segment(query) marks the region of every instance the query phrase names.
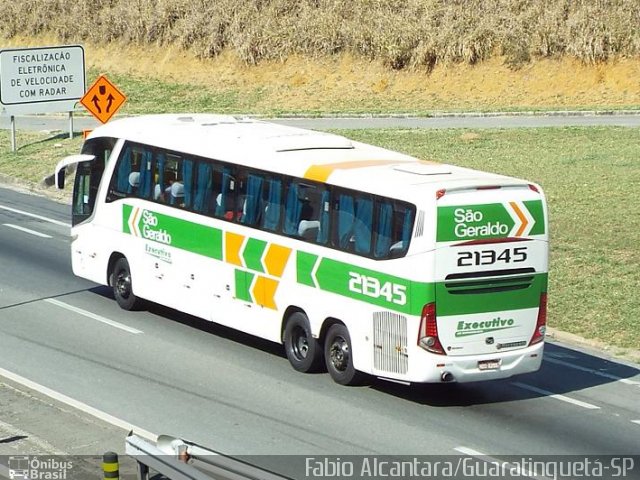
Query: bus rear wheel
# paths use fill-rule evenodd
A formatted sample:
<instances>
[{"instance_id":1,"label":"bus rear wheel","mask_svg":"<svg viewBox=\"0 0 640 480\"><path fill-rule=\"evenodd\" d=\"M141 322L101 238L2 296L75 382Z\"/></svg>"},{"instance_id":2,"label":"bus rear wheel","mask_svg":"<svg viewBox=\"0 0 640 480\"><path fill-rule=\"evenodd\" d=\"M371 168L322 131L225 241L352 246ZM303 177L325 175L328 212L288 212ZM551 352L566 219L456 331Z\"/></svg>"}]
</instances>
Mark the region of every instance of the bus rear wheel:
<instances>
[{"instance_id":1,"label":"bus rear wheel","mask_svg":"<svg viewBox=\"0 0 640 480\"><path fill-rule=\"evenodd\" d=\"M364 374L356 370L354 366L352 346L350 337L347 327L341 324L334 324L329 329L325 337L324 352L325 361L327 369L330 375L335 382L342 385L356 385L361 384L364 379Z\"/></svg>"},{"instance_id":2,"label":"bus rear wheel","mask_svg":"<svg viewBox=\"0 0 640 480\"><path fill-rule=\"evenodd\" d=\"M287 357L290 363L295 370L306 373L316 372L322 367L322 349L317 339L312 336L311 328L307 316L301 312L296 312L291 315L286 324L284 334L284 344Z\"/></svg>"},{"instance_id":3,"label":"bus rear wheel","mask_svg":"<svg viewBox=\"0 0 640 480\"><path fill-rule=\"evenodd\" d=\"M141 304L141 300L133 293L132 278L130 268L127 259L123 257L117 260L114 266L110 282L113 289L114 296L118 304L122 309L130 311L133 310L137 310Z\"/></svg>"}]
</instances>

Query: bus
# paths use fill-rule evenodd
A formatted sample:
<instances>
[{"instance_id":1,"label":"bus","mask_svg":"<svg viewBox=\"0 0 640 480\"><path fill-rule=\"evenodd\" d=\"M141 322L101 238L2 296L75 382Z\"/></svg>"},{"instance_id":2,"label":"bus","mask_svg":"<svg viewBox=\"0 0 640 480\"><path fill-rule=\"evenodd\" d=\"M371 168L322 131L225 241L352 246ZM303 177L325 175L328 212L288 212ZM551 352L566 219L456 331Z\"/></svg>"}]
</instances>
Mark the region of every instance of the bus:
<instances>
[{"instance_id":1,"label":"bus","mask_svg":"<svg viewBox=\"0 0 640 480\"><path fill-rule=\"evenodd\" d=\"M94 129L86 138L80 154L65 158L56 166L56 185L63 189L66 167L77 163L72 198L71 259L74 274L112 288L116 302L125 310L137 309L148 300L282 345L293 368L299 372L327 371L335 382L345 385L356 384L371 376L406 383L470 382L505 378L538 370L541 365L546 324L548 254L548 213L541 186L524 180L423 160L335 135L245 118L208 114L162 114L119 119Z\"/></svg>"}]
</instances>

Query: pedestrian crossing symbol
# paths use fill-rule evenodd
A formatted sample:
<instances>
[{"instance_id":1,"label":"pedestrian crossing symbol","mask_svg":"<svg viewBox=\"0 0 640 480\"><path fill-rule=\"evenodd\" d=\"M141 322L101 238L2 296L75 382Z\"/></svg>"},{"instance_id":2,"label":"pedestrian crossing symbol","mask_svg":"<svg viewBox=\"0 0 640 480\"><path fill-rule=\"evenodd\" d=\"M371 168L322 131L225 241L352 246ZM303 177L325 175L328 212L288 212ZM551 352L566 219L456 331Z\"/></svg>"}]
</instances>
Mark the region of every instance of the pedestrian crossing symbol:
<instances>
[{"instance_id":1,"label":"pedestrian crossing symbol","mask_svg":"<svg viewBox=\"0 0 640 480\"><path fill-rule=\"evenodd\" d=\"M121 92L102 74L87 91L80 101L81 104L101 122L105 123L116 113L126 100L126 96Z\"/></svg>"}]
</instances>

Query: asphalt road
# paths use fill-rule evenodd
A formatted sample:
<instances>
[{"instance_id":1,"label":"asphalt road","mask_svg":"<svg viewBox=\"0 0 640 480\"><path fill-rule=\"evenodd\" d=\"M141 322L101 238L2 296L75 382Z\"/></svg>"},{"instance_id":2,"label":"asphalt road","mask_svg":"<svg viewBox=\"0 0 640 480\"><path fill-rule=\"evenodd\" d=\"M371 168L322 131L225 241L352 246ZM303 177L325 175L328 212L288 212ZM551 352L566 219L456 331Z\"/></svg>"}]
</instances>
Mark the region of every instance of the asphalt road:
<instances>
[{"instance_id":1,"label":"asphalt road","mask_svg":"<svg viewBox=\"0 0 640 480\"><path fill-rule=\"evenodd\" d=\"M559 112L547 115L509 114L498 114L472 115L464 114L435 116L430 118L425 117L397 116L388 117L286 118L271 119L268 121L305 128L325 130L330 129L395 128L507 128L540 127L591 126L599 125L611 126L640 127L640 111L632 111L624 113L608 114L589 112ZM16 128L27 130L69 130L69 121L67 116L32 116L16 116ZM92 117L75 115L74 120L74 131L95 128L100 123ZM10 129L10 116L0 116L0 129Z\"/></svg>"},{"instance_id":2,"label":"asphalt road","mask_svg":"<svg viewBox=\"0 0 640 480\"><path fill-rule=\"evenodd\" d=\"M233 454L407 454L476 455L595 454L638 454L640 442L640 367L556 343L547 343L542 371L508 380L481 384L406 386L376 380L370 386L351 388L336 386L326 374L306 375L293 371L279 346L161 307L151 306L148 311L124 312L118 308L108 289L74 277L70 270L68 207L40 197L0 188L0 368L36 383L149 432L179 436L223 452Z\"/></svg>"}]
</instances>

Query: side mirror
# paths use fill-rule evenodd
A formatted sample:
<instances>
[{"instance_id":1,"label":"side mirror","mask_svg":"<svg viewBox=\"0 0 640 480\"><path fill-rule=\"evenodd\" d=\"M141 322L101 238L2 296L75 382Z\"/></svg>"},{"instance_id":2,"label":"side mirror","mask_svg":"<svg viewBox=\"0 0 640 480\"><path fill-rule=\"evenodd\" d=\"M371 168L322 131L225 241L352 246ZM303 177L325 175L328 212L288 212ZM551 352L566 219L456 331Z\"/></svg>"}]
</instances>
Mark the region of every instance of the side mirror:
<instances>
[{"instance_id":1,"label":"side mirror","mask_svg":"<svg viewBox=\"0 0 640 480\"><path fill-rule=\"evenodd\" d=\"M60 190L64 189L65 183L65 174L66 166L58 171L57 171L55 175L55 182L56 188L60 189Z\"/></svg>"},{"instance_id":2,"label":"side mirror","mask_svg":"<svg viewBox=\"0 0 640 480\"><path fill-rule=\"evenodd\" d=\"M82 162L91 161L95 160L95 155L81 154L66 157L59 162L56 166L55 171L55 184L58 189L63 189L65 184L65 171L68 166Z\"/></svg>"}]
</instances>

